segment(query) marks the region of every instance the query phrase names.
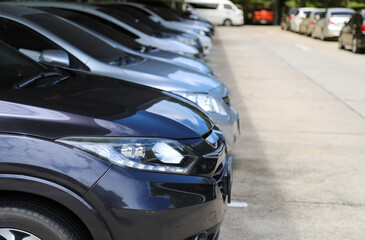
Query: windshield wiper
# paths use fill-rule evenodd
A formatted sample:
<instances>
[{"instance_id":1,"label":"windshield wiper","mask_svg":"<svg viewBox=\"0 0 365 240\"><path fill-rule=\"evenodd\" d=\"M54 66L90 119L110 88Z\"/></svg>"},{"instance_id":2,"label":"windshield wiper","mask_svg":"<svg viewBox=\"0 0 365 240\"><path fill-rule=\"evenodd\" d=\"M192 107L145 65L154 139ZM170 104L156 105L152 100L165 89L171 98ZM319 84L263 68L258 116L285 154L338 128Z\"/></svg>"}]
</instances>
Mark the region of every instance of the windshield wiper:
<instances>
[{"instance_id":1,"label":"windshield wiper","mask_svg":"<svg viewBox=\"0 0 365 240\"><path fill-rule=\"evenodd\" d=\"M24 88L40 80L51 77L61 76L61 73L57 72L47 72L45 73L43 72L39 74L30 78L19 82L14 84L13 87L13 89L19 89ZM70 76L65 76L65 77L58 79L53 83L51 84L53 85L61 81L65 80Z\"/></svg>"}]
</instances>

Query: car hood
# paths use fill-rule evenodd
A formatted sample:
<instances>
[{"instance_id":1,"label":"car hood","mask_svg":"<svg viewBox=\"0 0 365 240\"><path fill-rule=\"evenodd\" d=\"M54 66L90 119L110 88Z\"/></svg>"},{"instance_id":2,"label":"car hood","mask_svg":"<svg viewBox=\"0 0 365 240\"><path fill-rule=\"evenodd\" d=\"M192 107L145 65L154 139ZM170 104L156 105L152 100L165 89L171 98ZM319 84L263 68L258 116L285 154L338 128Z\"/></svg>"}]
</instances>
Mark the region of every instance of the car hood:
<instances>
[{"instance_id":1,"label":"car hood","mask_svg":"<svg viewBox=\"0 0 365 240\"><path fill-rule=\"evenodd\" d=\"M127 80L167 91L172 91L201 92L208 93L209 91L222 85L220 81L215 78L184 67L150 58L147 58L143 61L138 63L121 66L128 76Z\"/></svg>"},{"instance_id":2,"label":"car hood","mask_svg":"<svg viewBox=\"0 0 365 240\"><path fill-rule=\"evenodd\" d=\"M73 73L69 79L52 86L14 90L1 90L0 99L0 112L1 120L0 131L6 133L30 135L50 139L55 139L70 136L110 136L155 137L172 138L176 139L197 138L210 131L213 127L213 122L202 112L187 102L165 94L160 91L119 80L77 73Z\"/></svg>"},{"instance_id":3,"label":"car hood","mask_svg":"<svg viewBox=\"0 0 365 240\"><path fill-rule=\"evenodd\" d=\"M210 68L205 64L202 61L189 57L166 51L164 51L156 49L145 53L147 56L152 57L156 57L160 58L157 60L166 61L170 61L175 64L188 68L198 71L202 72L209 75L214 75L214 73L211 68Z\"/></svg>"}]
</instances>

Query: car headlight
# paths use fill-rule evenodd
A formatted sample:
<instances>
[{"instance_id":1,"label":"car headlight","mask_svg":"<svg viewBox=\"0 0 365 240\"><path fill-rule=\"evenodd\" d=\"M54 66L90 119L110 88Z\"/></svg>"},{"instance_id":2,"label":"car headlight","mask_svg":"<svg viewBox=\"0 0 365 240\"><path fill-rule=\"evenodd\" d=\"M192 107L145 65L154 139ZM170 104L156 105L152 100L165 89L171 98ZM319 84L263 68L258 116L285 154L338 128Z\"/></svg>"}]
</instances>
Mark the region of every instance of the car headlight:
<instances>
[{"instance_id":1,"label":"car headlight","mask_svg":"<svg viewBox=\"0 0 365 240\"><path fill-rule=\"evenodd\" d=\"M198 44L197 41L191 38L189 38L182 36L178 35L176 38L178 41L186 44L194 46Z\"/></svg>"},{"instance_id":2,"label":"car headlight","mask_svg":"<svg viewBox=\"0 0 365 240\"><path fill-rule=\"evenodd\" d=\"M188 174L193 166L198 157L186 146L175 140L156 138L134 138L112 137L68 137L55 140L58 142L75 147L88 152L119 166L145 171L181 174Z\"/></svg>"},{"instance_id":3,"label":"car headlight","mask_svg":"<svg viewBox=\"0 0 365 240\"><path fill-rule=\"evenodd\" d=\"M193 93L179 92L175 92L175 94L177 94L185 98L186 98L195 103L205 111L209 113L216 113L222 115L227 115L227 113L220 101L217 100L217 99L210 95L201 93Z\"/></svg>"},{"instance_id":4,"label":"car headlight","mask_svg":"<svg viewBox=\"0 0 365 240\"><path fill-rule=\"evenodd\" d=\"M194 33L195 32L200 35L205 36L206 35L204 31L199 29L194 29Z\"/></svg>"}]
</instances>

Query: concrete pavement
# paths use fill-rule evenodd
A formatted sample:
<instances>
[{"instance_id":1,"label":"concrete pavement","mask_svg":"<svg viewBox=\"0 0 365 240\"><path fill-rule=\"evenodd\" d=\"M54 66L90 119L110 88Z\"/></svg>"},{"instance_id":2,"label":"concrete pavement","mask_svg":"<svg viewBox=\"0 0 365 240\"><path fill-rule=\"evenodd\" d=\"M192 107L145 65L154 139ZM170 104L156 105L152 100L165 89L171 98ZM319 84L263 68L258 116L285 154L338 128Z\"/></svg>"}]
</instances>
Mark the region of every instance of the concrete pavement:
<instances>
[{"instance_id":1,"label":"concrete pavement","mask_svg":"<svg viewBox=\"0 0 365 240\"><path fill-rule=\"evenodd\" d=\"M243 133L233 152L234 158L234 175L233 200L248 203L247 208L229 208L221 235L221 240L263 239L364 239L365 221L365 87L364 72L365 55L354 55L349 52L338 50L335 42L323 42L288 32L284 32L274 26L245 26L241 27L218 27L213 51L207 62L219 75L219 79L228 85L233 93L233 102L240 113Z\"/></svg>"}]
</instances>

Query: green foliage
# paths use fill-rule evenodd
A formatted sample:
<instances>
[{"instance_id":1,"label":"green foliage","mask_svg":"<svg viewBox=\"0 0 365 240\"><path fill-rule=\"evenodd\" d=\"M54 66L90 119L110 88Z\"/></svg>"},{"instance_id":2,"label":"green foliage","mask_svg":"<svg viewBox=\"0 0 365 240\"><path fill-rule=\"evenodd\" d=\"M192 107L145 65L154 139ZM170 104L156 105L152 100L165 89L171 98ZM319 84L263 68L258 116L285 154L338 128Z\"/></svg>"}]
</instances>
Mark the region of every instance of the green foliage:
<instances>
[{"instance_id":1,"label":"green foliage","mask_svg":"<svg viewBox=\"0 0 365 240\"><path fill-rule=\"evenodd\" d=\"M365 6L365 0L349 1L351 0L287 0L289 1L284 1L286 6L291 8L296 7L317 7L321 8L336 7L358 7Z\"/></svg>"}]
</instances>

